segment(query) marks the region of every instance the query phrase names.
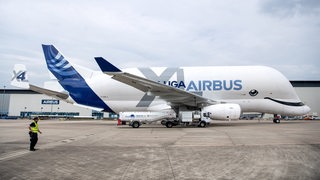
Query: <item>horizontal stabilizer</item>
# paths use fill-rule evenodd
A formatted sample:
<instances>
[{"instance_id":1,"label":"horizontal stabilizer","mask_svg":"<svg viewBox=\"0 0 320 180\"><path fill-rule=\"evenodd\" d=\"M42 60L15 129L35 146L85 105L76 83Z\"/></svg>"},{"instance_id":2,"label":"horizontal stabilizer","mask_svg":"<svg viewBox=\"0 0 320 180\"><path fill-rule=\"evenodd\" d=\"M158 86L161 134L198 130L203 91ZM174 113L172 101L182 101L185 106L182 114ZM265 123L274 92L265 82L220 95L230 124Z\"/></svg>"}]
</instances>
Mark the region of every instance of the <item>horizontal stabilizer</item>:
<instances>
[{"instance_id":1,"label":"horizontal stabilizer","mask_svg":"<svg viewBox=\"0 0 320 180\"><path fill-rule=\"evenodd\" d=\"M55 97L59 99L65 100L68 99L69 95L67 93L63 93L54 91L47 89L32 85L30 85L30 90L32 90L39 93L49 95L47 96Z\"/></svg>"},{"instance_id":2,"label":"horizontal stabilizer","mask_svg":"<svg viewBox=\"0 0 320 180\"><path fill-rule=\"evenodd\" d=\"M120 72L122 71L115 66L103 58L101 57L95 57L95 59L99 66L102 71L103 72L107 73L108 72Z\"/></svg>"}]
</instances>

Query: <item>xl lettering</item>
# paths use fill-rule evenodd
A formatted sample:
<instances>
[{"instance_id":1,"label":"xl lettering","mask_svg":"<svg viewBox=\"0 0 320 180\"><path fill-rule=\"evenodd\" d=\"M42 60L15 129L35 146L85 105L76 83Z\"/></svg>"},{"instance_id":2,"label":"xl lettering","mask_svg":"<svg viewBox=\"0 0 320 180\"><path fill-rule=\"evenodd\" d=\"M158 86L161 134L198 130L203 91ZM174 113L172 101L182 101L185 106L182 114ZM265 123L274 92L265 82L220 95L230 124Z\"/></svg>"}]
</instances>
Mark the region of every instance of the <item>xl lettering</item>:
<instances>
[{"instance_id":1,"label":"xl lettering","mask_svg":"<svg viewBox=\"0 0 320 180\"><path fill-rule=\"evenodd\" d=\"M177 86L181 85L185 87L186 86L179 83L178 85L178 82L184 82L184 73L183 69L177 68L166 68L159 76L150 68L139 68L140 72L148 79L158 82L168 82L175 73L176 73L177 77L177 82L176 80L173 84L172 82L170 83ZM149 95L146 92L145 94L136 106L137 107L149 107L152 102L155 98L155 96Z\"/></svg>"}]
</instances>

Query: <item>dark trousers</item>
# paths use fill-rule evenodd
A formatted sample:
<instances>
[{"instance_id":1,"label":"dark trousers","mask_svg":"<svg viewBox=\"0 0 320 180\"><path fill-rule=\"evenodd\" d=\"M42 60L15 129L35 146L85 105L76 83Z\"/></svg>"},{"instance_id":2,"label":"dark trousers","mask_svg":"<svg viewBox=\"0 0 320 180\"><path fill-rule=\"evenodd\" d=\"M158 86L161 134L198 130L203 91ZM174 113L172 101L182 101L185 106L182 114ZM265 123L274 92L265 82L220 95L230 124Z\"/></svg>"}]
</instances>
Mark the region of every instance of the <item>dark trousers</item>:
<instances>
[{"instance_id":1,"label":"dark trousers","mask_svg":"<svg viewBox=\"0 0 320 180\"><path fill-rule=\"evenodd\" d=\"M30 150L34 150L34 148L37 143L38 139L38 134L36 133L30 133Z\"/></svg>"}]
</instances>

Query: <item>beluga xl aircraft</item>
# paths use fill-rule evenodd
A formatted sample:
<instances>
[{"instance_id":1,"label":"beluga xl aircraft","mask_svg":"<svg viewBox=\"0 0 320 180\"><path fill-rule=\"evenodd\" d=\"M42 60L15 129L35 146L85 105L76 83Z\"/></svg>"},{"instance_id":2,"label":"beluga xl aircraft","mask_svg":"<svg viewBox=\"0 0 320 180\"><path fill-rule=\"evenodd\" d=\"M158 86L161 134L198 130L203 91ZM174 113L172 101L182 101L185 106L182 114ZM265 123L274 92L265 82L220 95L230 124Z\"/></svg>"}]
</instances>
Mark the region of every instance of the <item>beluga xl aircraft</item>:
<instances>
[{"instance_id":1,"label":"beluga xl aircraft","mask_svg":"<svg viewBox=\"0 0 320 180\"><path fill-rule=\"evenodd\" d=\"M101 70L96 71L76 65L72 65L53 45L42 45L45 58L48 69L55 77L58 86L49 86L39 87L28 83L26 67L21 64L15 64L14 73L11 84L21 88L26 88L77 105L105 112L119 113L122 120L129 121L131 126L136 128L146 121L160 121L165 126L170 127L180 124L194 124L204 127L212 120L231 120L238 119L242 113L254 112L275 114L274 123L281 122L275 115L305 115L311 109L300 100L288 79L278 71L272 68L264 66L230 66L180 67L176 68L160 67L150 68L152 67L120 69L101 57L94 57Z\"/></svg>"}]
</instances>

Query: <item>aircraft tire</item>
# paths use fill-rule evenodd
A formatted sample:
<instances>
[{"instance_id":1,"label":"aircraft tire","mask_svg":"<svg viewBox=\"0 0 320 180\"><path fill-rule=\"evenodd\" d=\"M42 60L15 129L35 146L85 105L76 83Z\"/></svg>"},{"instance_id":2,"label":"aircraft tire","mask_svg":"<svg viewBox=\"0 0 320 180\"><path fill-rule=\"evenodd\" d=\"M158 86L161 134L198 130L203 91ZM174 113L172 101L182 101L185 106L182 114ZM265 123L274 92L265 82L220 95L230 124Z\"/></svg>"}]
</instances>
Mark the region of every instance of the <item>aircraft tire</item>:
<instances>
[{"instance_id":1,"label":"aircraft tire","mask_svg":"<svg viewBox=\"0 0 320 180\"><path fill-rule=\"evenodd\" d=\"M280 124L280 119L274 119L273 122L278 124L279 122Z\"/></svg>"},{"instance_id":2,"label":"aircraft tire","mask_svg":"<svg viewBox=\"0 0 320 180\"><path fill-rule=\"evenodd\" d=\"M133 123L132 121L132 127L135 128L139 128L140 124L138 121L134 121Z\"/></svg>"},{"instance_id":3,"label":"aircraft tire","mask_svg":"<svg viewBox=\"0 0 320 180\"><path fill-rule=\"evenodd\" d=\"M203 128L206 127L207 123L204 121L202 121L199 123L199 127Z\"/></svg>"},{"instance_id":4,"label":"aircraft tire","mask_svg":"<svg viewBox=\"0 0 320 180\"><path fill-rule=\"evenodd\" d=\"M173 127L173 123L169 121L167 122L166 123L166 127L168 128L172 128Z\"/></svg>"}]
</instances>

